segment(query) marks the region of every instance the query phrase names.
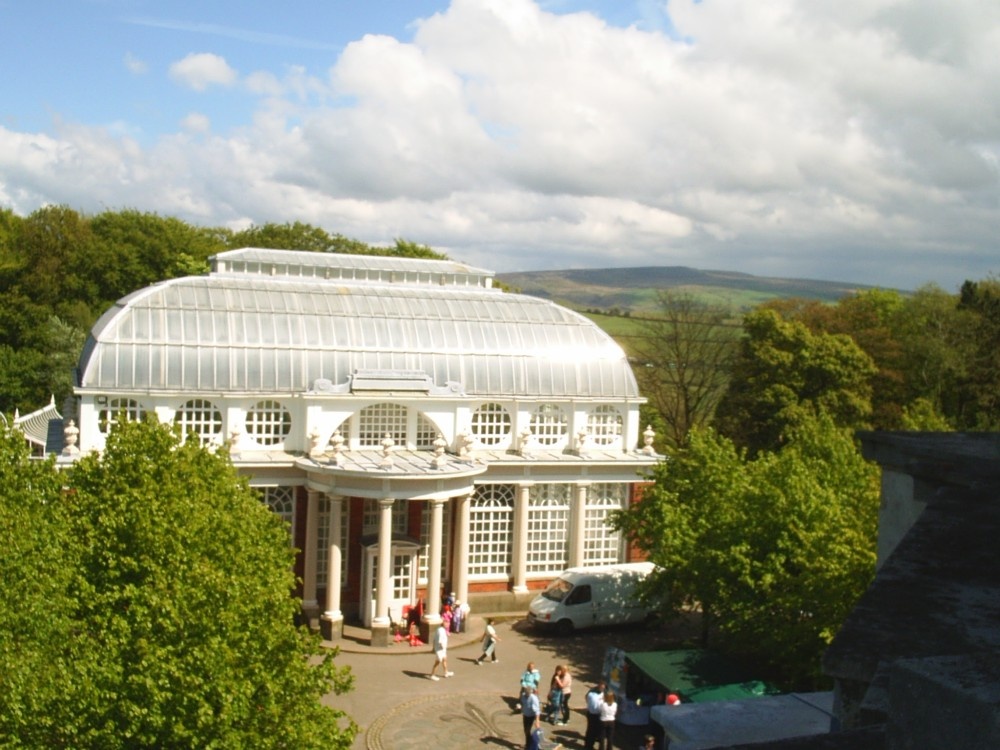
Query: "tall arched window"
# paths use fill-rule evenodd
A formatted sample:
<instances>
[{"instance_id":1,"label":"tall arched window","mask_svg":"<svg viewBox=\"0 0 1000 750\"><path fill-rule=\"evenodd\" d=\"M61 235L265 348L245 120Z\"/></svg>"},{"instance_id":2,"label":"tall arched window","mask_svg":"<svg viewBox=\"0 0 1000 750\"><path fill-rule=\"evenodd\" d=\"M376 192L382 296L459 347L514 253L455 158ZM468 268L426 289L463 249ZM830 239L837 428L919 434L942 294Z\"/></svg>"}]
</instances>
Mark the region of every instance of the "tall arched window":
<instances>
[{"instance_id":1,"label":"tall arched window","mask_svg":"<svg viewBox=\"0 0 1000 750\"><path fill-rule=\"evenodd\" d=\"M513 528L513 513L515 490L514 485L499 484L479 486L470 502L469 517L469 577L484 578L500 577L509 575L511 555L511 543Z\"/></svg>"},{"instance_id":2,"label":"tall arched window","mask_svg":"<svg viewBox=\"0 0 1000 750\"><path fill-rule=\"evenodd\" d=\"M568 551L571 484L539 484L531 488L529 496L528 522L527 559L526 571L530 573L557 573L565 569L568 561Z\"/></svg>"},{"instance_id":3,"label":"tall arched window","mask_svg":"<svg viewBox=\"0 0 1000 750\"><path fill-rule=\"evenodd\" d=\"M292 525L294 521L294 491L292 487L286 486L276 486L260 488L261 499L267 506L287 524L290 544L292 539Z\"/></svg>"},{"instance_id":4,"label":"tall arched window","mask_svg":"<svg viewBox=\"0 0 1000 750\"><path fill-rule=\"evenodd\" d=\"M622 550L622 541L620 532L615 531L607 524L607 516L611 511L625 508L628 485L624 483L598 483L590 486L586 499L584 541L584 565L593 565L617 564L621 562Z\"/></svg>"}]
</instances>

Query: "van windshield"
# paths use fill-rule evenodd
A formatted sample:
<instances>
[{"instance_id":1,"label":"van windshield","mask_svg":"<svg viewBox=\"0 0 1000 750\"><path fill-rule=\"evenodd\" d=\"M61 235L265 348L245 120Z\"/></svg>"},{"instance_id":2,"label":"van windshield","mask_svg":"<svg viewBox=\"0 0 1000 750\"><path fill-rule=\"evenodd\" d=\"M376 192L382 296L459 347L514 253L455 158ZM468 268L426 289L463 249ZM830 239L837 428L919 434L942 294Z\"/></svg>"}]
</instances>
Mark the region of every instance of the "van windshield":
<instances>
[{"instance_id":1,"label":"van windshield","mask_svg":"<svg viewBox=\"0 0 1000 750\"><path fill-rule=\"evenodd\" d=\"M543 597L552 601L557 602L562 602L573 588L573 584L561 578L552 582L542 593Z\"/></svg>"}]
</instances>

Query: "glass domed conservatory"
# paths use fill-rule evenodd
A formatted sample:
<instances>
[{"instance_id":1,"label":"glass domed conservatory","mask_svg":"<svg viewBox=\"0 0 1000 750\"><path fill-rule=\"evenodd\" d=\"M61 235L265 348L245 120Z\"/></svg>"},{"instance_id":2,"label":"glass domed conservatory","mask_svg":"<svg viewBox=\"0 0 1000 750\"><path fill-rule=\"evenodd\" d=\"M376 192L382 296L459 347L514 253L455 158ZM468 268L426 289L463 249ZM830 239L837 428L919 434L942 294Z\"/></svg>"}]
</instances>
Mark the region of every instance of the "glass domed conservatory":
<instances>
[{"instance_id":1,"label":"glass domed conservatory","mask_svg":"<svg viewBox=\"0 0 1000 750\"><path fill-rule=\"evenodd\" d=\"M320 617L335 638L346 616L372 628L374 643L414 600L426 598L426 624L440 619L438 591L450 591L477 610L522 609L531 593L568 566L627 562L627 544L603 522L607 514L632 502L644 471L659 459L640 432L638 387L622 349L589 320L552 302L493 289L491 272L453 262L247 248L215 255L209 275L168 280L122 298L94 325L78 364L79 449L101 450L112 420L153 413L210 445L225 446L265 502L289 523L307 615Z\"/></svg>"}]
</instances>

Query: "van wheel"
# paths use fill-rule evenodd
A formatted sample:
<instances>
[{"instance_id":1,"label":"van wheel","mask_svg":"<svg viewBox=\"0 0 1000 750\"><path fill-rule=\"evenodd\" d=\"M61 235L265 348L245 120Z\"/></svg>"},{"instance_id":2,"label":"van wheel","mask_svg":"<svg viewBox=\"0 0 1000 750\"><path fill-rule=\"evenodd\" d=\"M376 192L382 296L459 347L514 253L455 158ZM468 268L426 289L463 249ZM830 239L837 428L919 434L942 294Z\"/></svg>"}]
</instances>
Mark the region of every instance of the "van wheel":
<instances>
[{"instance_id":1,"label":"van wheel","mask_svg":"<svg viewBox=\"0 0 1000 750\"><path fill-rule=\"evenodd\" d=\"M563 619L558 622L556 626L556 633L561 636L567 636L571 635L574 629L572 621L567 619Z\"/></svg>"}]
</instances>

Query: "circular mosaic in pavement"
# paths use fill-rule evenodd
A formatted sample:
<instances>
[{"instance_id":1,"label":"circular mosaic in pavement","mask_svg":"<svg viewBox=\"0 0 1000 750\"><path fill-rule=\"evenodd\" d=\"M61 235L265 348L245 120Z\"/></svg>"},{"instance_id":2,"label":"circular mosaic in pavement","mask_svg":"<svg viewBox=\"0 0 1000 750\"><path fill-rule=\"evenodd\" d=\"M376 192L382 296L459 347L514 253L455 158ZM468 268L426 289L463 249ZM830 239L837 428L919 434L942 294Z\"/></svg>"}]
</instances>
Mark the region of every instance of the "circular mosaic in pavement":
<instances>
[{"instance_id":1,"label":"circular mosaic in pavement","mask_svg":"<svg viewBox=\"0 0 1000 750\"><path fill-rule=\"evenodd\" d=\"M522 717L519 712L513 712L509 704L496 692L485 692L421 697L400 705L376 719L369 727L366 734L366 750L425 750L431 746L435 750L465 749L479 746L485 743L497 747L521 748L524 742Z\"/></svg>"}]
</instances>

